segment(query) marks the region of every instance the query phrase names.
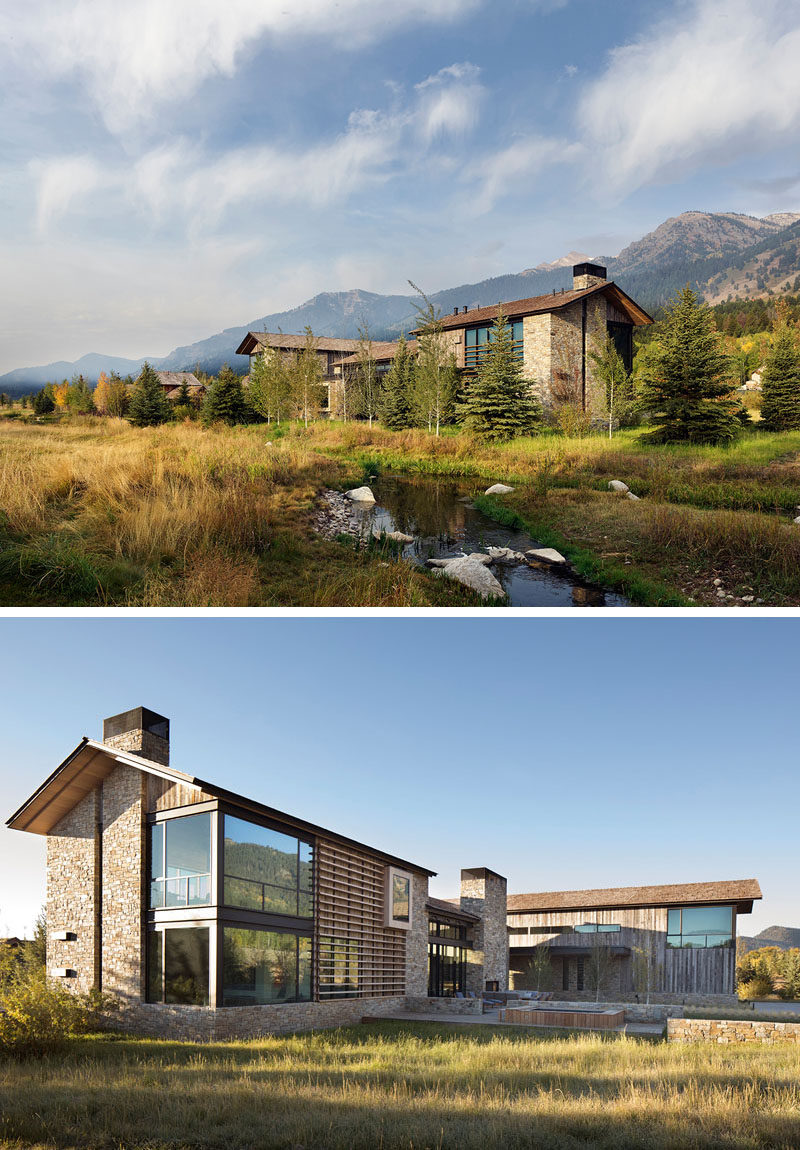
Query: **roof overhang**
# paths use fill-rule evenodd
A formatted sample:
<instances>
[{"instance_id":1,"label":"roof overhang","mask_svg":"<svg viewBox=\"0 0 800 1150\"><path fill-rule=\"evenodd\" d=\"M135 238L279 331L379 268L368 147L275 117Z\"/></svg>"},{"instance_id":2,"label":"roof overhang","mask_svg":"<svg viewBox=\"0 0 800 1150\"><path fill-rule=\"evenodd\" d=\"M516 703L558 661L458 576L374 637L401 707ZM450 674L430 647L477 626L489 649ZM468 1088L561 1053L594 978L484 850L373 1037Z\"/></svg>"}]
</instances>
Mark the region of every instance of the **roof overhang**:
<instances>
[{"instance_id":1,"label":"roof overhang","mask_svg":"<svg viewBox=\"0 0 800 1150\"><path fill-rule=\"evenodd\" d=\"M200 779L161 765L136 754L117 750L103 743L84 737L78 745L45 781L7 821L8 828L46 835L51 832L58 822L119 765L131 766L148 774L187 786L237 808L290 824L300 830L363 850L391 864L432 877L436 872L295 817Z\"/></svg>"},{"instance_id":2,"label":"roof overhang","mask_svg":"<svg viewBox=\"0 0 800 1150\"><path fill-rule=\"evenodd\" d=\"M9 828L47 835L56 824L119 765L131 766L150 774L202 790L192 777L153 762L135 754L117 750L97 741L84 738L78 745L45 781L6 822Z\"/></svg>"}]
</instances>

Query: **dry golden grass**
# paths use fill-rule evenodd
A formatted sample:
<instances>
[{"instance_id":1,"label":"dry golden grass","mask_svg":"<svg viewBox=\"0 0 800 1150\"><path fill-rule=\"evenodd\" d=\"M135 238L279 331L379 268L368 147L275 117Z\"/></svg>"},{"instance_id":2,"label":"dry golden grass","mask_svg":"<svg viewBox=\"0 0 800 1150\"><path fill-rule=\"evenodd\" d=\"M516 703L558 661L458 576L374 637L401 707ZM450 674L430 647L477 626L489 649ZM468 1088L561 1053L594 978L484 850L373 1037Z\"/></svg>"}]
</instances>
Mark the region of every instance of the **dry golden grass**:
<instances>
[{"instance_id":1,"label":"dry golden grass","mask_svg":"<svg viewBox=\"0 0 800 1150\"><path fill-rule=\"evenodd\" d=\"M69 1056L0 1067L0 1137L4 1146L127 1148L195 1147L240 1150L256 1146L319 1150L426 1150L474 1150L543 1147L559 1150L632 1147L671 1150L686 1148L796 1147L800 1141L800 1048L793 1046L670 1045L614 1036L582 1035L554 1037L541 1032L441 1026L433 1024L380 1023L336 1032L208 1046L154 1041L78 1040Z\"/></svg>"}]
</instances>

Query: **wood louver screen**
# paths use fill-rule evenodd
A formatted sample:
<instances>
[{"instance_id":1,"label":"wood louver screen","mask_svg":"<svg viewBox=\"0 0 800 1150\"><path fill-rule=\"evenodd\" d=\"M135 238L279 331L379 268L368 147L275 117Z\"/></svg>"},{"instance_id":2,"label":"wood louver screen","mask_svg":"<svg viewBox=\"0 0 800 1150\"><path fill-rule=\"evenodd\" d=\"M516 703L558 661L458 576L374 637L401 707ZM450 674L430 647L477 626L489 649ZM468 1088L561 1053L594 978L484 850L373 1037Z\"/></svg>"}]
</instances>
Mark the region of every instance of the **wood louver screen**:
<instances>
[{"instance_id":1,"label":"wood louver screen","mask_svg":"<svg viewBox=\"0 0 800 1150\"><path fill-rule=\"evenodd\" d=\"M405 932L385 927L385 864L365 853L317 839L317 857L316 982L320 998L369 997L405 995L405 973L406 955Z\"/></svg>"}]
</instances>

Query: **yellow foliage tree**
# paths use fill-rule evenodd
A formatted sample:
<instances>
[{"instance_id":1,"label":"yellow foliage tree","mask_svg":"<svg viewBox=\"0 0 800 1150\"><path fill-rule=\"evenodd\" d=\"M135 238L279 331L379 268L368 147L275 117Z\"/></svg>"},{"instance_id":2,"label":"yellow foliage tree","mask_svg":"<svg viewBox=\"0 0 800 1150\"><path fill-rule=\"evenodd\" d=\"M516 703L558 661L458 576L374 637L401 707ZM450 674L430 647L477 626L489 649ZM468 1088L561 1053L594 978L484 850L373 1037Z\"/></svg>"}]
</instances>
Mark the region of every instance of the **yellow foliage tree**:
<instances>
[{"instance_id":1,"label":"yellow foliage tree","mask_svg":"<svg viewBox=\"0 0 800 1150\"><path fill-rule=\"evenodd\" d=\"M109 393L110 389L108 377L104 371L101 371L93 397L95 406L97 410L100 414L108 414L109 406Z\"/></svg>"},{"instance_id":2,"label":"yellow foliage tree","mask_svg":"<svg viewBox=\"0 0 800 1150\"><path fill-rule=\"evenodd\" d=\"M53 398L57 408L64 410L68 407L68 395L69 383L65 379L61 384L55 384L53 387Z\"/></svg>"}]
</instances>

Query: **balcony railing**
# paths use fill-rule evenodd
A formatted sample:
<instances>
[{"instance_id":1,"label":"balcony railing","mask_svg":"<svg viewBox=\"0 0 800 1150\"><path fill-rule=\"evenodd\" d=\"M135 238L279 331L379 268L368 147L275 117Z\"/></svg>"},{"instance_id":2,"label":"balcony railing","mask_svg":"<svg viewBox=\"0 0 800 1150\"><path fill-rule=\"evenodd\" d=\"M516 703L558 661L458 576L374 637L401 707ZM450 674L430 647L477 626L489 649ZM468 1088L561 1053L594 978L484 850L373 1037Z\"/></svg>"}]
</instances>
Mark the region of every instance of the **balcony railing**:
<instances>
[{"instance_id":1,"label":"balcony railing","mask_svg":"<svg viewBox=\"0 0 800 1150\"><path fill-rule=\"evenodd\" d=\"M210 905L211 899L211 873L204 874L178 876L158 879L151 882L150 903L151 909Z\"/></svg>"},{"instance_id":2,"label":"balcony railing","mask_svg":"<svg viewBox=\"0 0 800 1150\"><path fill-rule=\"evenodd\" d=\"M464 363L465 369L472 370L477 369L481 361L492 345L490 341L479 345L473 345L465 347L465 359ZM523 361L523 339L513 341L513 347L515 356L519 361Z\"/></svg>"}]
</instances>

